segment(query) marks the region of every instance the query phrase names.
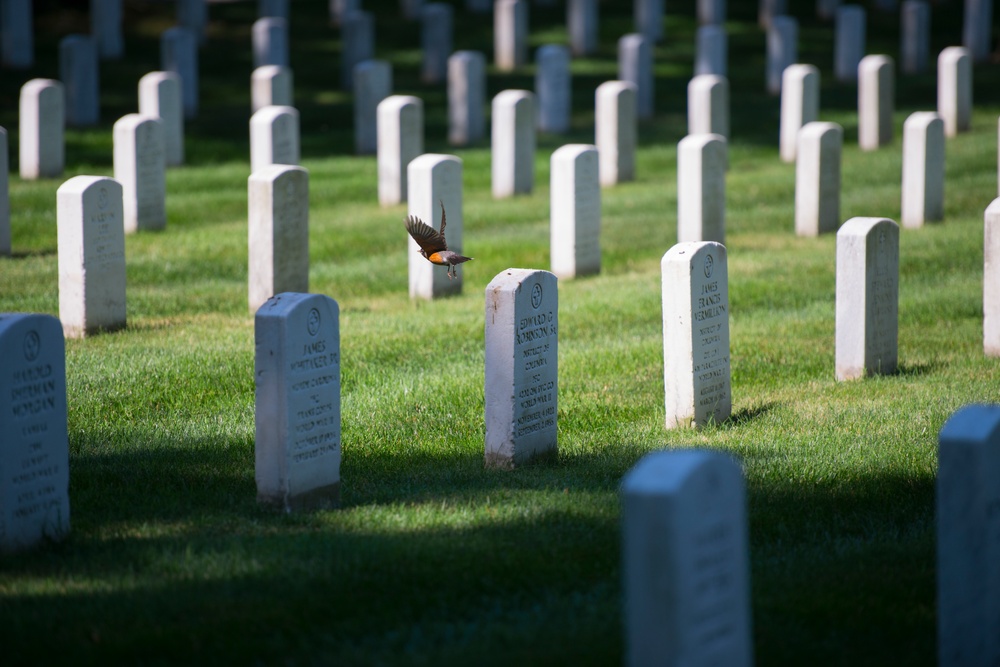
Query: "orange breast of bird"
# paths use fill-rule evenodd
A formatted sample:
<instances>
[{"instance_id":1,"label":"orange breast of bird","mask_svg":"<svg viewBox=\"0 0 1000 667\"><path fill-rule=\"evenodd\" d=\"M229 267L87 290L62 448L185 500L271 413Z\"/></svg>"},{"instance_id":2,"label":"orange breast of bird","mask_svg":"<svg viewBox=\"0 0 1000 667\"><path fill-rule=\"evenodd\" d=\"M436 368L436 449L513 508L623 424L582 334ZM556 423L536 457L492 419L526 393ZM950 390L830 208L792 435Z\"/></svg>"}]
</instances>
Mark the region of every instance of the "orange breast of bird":
<instances>
[{"instance_id":1,"label":"orange breast of bird","mask_svg":"<svg viewBox=\"0 0 1000 667\"><path fill-rule=\"evenodd\" d=\"M431 262L437 265L446 265L447 263L440 252L435 252L427 256L427 259Z\"/></svg>"}]
</instances>

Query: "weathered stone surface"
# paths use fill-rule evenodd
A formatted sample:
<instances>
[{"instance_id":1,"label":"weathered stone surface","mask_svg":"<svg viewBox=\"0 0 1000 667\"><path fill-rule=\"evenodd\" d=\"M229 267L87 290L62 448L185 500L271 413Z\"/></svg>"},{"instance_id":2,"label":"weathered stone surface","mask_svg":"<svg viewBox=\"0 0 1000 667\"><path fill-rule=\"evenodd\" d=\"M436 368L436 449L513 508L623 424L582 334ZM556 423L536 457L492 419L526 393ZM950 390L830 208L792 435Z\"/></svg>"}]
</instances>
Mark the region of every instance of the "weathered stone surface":
<instances>
[{"instance_id":1,"label":"weathered stone surface","mask_svg":"<svg viewBox=\"0 0 1000 667\"><path fill-rule=\"evenodd\" d=\"M841 162L843 138L843 128L836 123L822 122L811 122L804 126L799 133L796 167L795 224L796 234L800 236L817 236L823 233L836 231L840 223L841 173Z\"/></svg>"},{"instance_id":2,"label":"weathered stone surface","mask_svg":"<svg viewBox=\"0 0 1000 667\"><path fill-rule=\"evenodd\" d=\"M486 425L485 462L488 467L514 468L540 456L556 456L557 449L558 373L558 279L549 272L514 268L499 273L485 289L485 421Z\"/></svg>"},{"instance_id":3,"label":"weathered stone surface","mask_svg":"<svg viewBox=\"0 0 1000 667\"><path fill-rule=\"evenodd\" d=\"M250 312L256 312L270 297L283 292L307 292L309 288L309 177L307 169L286 165L269 165L255 172L248 179L249 222L248 226L249 304Z\"/></svg>"},{"instance_id":4,"label":"weathered stone surface","mask_svg":"<svg viewBox=\"0 0 1000 667\"><path fill-rule=\"evenodd\" d=\"M944 123L938 115L932 112L915 112L908 117L904 124L901 211L901 222L904 227L915 228L923 226L925 222L942 220L944 213L945 139Z\"/></svg>"},{"instance_id":5,"label":"weathered stone surface","mask_svg":"<svg viewBox=\"0 0 1000 667\"><path fill-rule=\"evenodd\" d=\"M601 266L600 229L601 225L601 199L599 179L599 160L596 146L584 144L567 144L556 150L551 157L550 178L550 253L552 273L561 279L599 273Z\"/></svg>"},{"instance_id":6,"label":"weathered stone surface","mask_svg":"<svg viewBox=\"0 0 1000 667\"><path fill-rule=\"evenodd\" d=\"M166 194L166 166L162 123L158 118L136 114L127 114L116 122L113 129L113 158L115 179L122 185L124 227L126 234L142 230L165 229L167 220L165 204Z\"/></svg>"},{"instance_id":7,"label":"weathered stone surface","mask_svg":"<svg viewBox=\"0 0 1000 667\"><path fill-rule=\"evenodd\" d=\"M635 180L635 154L637 143L637 130L636 87L634 83L623 81L607 81L598 86L595 96L595 142L599 155L600 182L604 187L621 182Z\"/></svg>"},{"instance_id":8,"label":"weathered stone surface","mask_svg":"<svg viewBox=\"0 0 1000 667\"><path fill-rule=\"evenodd\" d=\"M49 79L31 79L21 87L19 102L19 166L21 178L27 180L56 177L62 174L64 167L64 142L65 108L64 86L59 82Z\"/></svg>"},{"instance_id":9,"label":"weathered stone surface","mask_svg":"<svg viewBox=\"0 0 1000 667\"><path fill-rule=\"evenodd\" d=\"M519 90L508 90L500 92L492 101L492 193L495 198L504 198L532 191L534 183L534 156L536 144L535 127L535 95L529 91Z\"/></svg>"},{"instance_id":10,"label":"weathered stone surface","mask_svg":"<svg viewBox=\"0 0 1000 667\"><path fill-rule=\"evenodd\" d=\"M711 241L725 243L725 176L727 165L727 143L725 138L716 134L689 135L679 142L677 150L678 168L678 242L690 242Z\"/></svg>"}]
</instances>

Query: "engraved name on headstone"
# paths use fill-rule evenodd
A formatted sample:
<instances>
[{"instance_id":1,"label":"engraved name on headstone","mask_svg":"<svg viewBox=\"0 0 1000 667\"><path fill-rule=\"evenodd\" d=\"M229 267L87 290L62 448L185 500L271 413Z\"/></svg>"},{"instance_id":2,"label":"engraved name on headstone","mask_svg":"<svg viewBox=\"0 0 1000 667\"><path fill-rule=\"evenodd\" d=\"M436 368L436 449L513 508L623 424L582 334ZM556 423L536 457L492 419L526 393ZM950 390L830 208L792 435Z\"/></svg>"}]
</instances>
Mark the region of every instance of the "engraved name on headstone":
<instances>
[{"instance_id":1,"label":"engraved name on headstone","mask_svg":"<svg viewBox=\"0 0 1000 667\"><path fill-rule=\"evenodd\" d=\"M255 317L255 474L258 501L290 512L294 510L336 507L340 499L341 426L339 306L336 301L324 295L285 292L271 297L257 311Z\"/></svg>"},{"instance_id":2,"label":"engraved name on headstone","mask_svg":"<svg viewBox=\"0 0 1000 667\"><path fill-rule=\"evenodd\" d=\"M3 435L3 445L0 449L0 553L24 550L47 540L62 540L70 531L69 470L65 353L63 334L59 320L49 315L18 313L0 313L0 403L0 431Z\"/></svg>"},{"instance_id":3,"label":"engraved name on headstone","mask_svg":"<svg viewBox=\"0 0 1000 667\"><path fill-rule=\"evenodd\" d=\"M557 450L558 372L558 284L556 276L546 271L513 268L499 273L485 289L485 464L490 467L513 468L540 456L554 456Z\"/></svg>"},{"instance_id":4,"label":"engraved name on headstone","mask_svg":"<svg viewBox=\"0 0 1000 667\"><path fill-rule=\"evenodd\" d=\"M727 252L723 245L712 242L677 243L661 259L666 428L706 425L710 421L718 424L729 418L731 410L729 313Z\"/></svg>"}]
</instances>

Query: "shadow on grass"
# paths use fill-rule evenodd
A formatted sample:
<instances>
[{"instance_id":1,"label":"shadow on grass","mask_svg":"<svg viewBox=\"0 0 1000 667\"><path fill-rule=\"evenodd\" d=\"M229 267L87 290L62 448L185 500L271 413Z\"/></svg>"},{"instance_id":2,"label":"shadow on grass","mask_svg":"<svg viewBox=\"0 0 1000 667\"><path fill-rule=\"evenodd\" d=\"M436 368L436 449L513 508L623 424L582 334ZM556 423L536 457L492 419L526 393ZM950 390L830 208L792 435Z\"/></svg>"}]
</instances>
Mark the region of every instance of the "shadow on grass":
<instances>
[{"instance_id":1,"label":"shadow on grass","mask_svg":"<svg viewBox=\"0 0 1000 667\"><path fill-rule=\"evenodd\" d=\"M765 416L775 408L781 405L773 401L759 405L742 409L730 416L722 425L723 428L734 428L749 424L761 417Z\"/></svg>"}]
</instances>

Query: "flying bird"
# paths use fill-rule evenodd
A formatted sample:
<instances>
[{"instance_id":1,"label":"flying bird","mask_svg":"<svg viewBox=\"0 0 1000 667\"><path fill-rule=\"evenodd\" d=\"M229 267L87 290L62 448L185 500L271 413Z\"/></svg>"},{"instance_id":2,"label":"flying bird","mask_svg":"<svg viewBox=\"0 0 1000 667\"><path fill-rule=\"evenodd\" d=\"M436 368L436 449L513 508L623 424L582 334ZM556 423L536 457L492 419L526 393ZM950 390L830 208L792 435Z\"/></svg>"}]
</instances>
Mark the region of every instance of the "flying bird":
<instances>
[{"instance_id":1,"label":"flying bird","mask_svg":"<svg viewBox=\"0 0 1000 667\"><path fill-rule=\"evenodd\" d=\"M474 258L463 256L448 249L445 237L446 216L444 206L442 201L441 206L442 211L440 232L434 229L413 215L408 216L405 225L407 231L414 240L420 247L420 254L434 264L448 267L448 274L449 280L457 276L457 265Z\"/></svg>"}]
</instances>

